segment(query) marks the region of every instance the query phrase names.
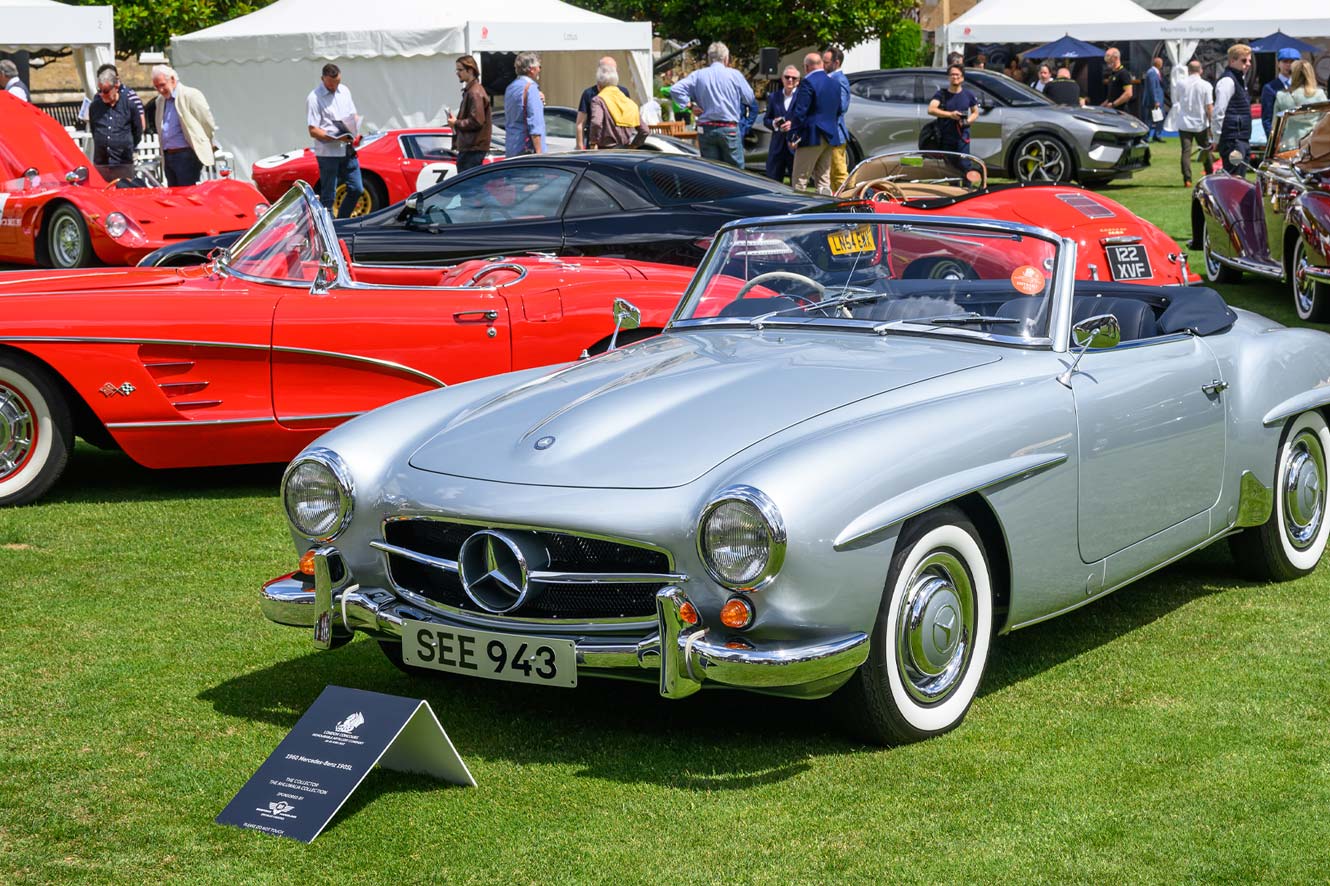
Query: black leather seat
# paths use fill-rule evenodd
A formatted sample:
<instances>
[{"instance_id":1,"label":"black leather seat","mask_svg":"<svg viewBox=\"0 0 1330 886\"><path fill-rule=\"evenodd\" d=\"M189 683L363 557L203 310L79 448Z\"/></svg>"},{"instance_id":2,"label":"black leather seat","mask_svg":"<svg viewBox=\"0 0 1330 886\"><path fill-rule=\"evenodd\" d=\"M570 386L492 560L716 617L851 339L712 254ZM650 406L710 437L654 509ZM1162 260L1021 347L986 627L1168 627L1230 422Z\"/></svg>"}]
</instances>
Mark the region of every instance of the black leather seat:
<instances>
[{"instance_id":1,"label":"black leather seat","mask_svg":"<svg viewBox=\"0 0 1330 886\"><path fill-rule=\"evenodd\" d=\"M1106 297L1074 297L1073 302L1072 322L1073 324L1097 315L1110 314L1117 318L1121 329L1121 340L1126 342L1159 336L1158 322L1153 308L1143 301L1128 298Z\"/></svg>"}]
</instances>

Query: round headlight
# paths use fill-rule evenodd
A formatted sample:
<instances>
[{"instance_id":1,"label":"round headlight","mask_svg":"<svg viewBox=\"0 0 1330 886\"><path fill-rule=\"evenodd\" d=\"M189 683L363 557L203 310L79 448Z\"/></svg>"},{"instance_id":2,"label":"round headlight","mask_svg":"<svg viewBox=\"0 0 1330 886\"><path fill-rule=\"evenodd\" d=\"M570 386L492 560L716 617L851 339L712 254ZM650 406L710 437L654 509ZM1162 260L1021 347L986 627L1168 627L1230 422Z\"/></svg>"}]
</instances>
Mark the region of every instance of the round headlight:
<instances>
[{"instance_id":1,"label":"round headlight","mask_svg":"<svg viewBox=\"0 0 1330 886\"><path fill-rule=\"evenodd\" d=\"M314 449L304 453L288 467L283 478L282 491L284 505L288 519L297 532L315 541L329 541L341 533L351 520L353 506L353 489L349 474L339 457L328 449Z\"/></svg>"},{"instance_id":2,"label":"round headlight","mask_svg":"<svg viewBox=\"0 0 1330 886\"><path fill-rule=\"evenodd\" d=\"M737 590L753 590L768 583L780 569L785 554L786 536L782 519L773 502L762 491L746 486L735 486L722 491L704 508L699 524L698 541L700 554L709 572L721 584Z\"/></svg>"},{"instance_id":3,"label":"round headlight","mask_svg":"<svg viewBox=\"0 0 1330 886\"><path fill-rule=\"evenodd\" d=\"M124 235L128 229L128 219L121 212L111 212L105 218L104 225L107 232L112 238L118 238Z\"/></svg>"}]
</instances>

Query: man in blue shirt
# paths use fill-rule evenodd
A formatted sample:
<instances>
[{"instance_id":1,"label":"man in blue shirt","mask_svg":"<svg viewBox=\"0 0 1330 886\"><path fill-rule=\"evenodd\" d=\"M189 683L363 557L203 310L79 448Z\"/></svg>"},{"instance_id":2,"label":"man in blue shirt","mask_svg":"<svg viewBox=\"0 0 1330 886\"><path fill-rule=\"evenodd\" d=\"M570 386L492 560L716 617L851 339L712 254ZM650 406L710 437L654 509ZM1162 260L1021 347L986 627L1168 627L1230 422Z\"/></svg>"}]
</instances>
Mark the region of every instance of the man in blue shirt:
<instances>
[{"instance_id":1,"label":"man in blue shirt","mask_svg":"<svg viewBox=\"0 0 1330 886\"><path fill-rule=\"evenodd\" d=\"M504 112L505 116L505 157L511 157L533 153L545 153L545 126L542 97L537 82L541 68L540 57L534 53L525 52L517 54L514 65L517 77L505 90Z\"/></svg>"},{"instance_id":2,"label":"man in blue shirt","mask_svg":"<svg viewBox=\"0 0 1330 886\"><path fill-rule=\"evenodd\" d=\"M670 90L670 97L677 105L697 107L698 142L701 157L718 160L743 169L745 164L739 122L745 119L746 106L756 107L756 100L752 88L740 72L728 67L729 51L724 43L714 42L707 49L708 66L695 71L676 83Z\"/></svg>"},{"instance_id":3,"label":"man in blue shirt","mask_svg":"<svg viewBox=\"0 0 1330 886\"><path fill-rule=\"evenodd\" d=\"M1264 85L1261 94L1261 118L1267 137L1271 133L1274 121L1274 105L1277 94L1290 88L1292 63L1301 59L1300 53L1296 49L1285 48L1278 50L1276 60L1276 77Z\"/></svg>"},{"instance_id":4,"label":"man in blue shirt","mask_svg":"<svg viewBox=\"0 0 1330 886\"><path fill-rule=\"evenodd\" d=\"M841 69L843 64L844 54L840 48L832 46L823 52L824 69L830 79L838 84L841 90L841 99L838 116L841 144L832 146L830 178L830 186L833 193L837 192L848 176L847 151L849 136L845 121L850 102L850 85L847 77Z\"/></svg>"}]
</instances>

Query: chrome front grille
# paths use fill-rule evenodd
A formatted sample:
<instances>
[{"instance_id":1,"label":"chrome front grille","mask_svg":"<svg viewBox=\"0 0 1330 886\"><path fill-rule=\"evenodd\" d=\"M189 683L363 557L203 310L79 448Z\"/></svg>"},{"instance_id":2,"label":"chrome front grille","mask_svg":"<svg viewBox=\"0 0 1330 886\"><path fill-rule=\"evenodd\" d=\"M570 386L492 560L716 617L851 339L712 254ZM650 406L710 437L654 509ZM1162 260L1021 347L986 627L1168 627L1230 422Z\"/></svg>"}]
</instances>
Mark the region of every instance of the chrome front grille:
<instances>
[{"instance_id":1,"label":"chrome front grille","mask_svg":"<svg viewBox=\"0 0 1330 886\"><path fill-rule=\"evenodd\" d=\"M486 612L467 593L457 564L463 544L474 534L489 529L507 534L539 549L545 557L531 572L531 597L507 614L526 619L607 619L655 617L655 595L662 587L685 578L672 572L670 556L661 551L625 542L543 529L505 527L423 518L392 518L383 523L383 543L374 543L386 556L390 579L396 588L416 594L433 603L475 613Z\"/></svg>"}]
</instances>

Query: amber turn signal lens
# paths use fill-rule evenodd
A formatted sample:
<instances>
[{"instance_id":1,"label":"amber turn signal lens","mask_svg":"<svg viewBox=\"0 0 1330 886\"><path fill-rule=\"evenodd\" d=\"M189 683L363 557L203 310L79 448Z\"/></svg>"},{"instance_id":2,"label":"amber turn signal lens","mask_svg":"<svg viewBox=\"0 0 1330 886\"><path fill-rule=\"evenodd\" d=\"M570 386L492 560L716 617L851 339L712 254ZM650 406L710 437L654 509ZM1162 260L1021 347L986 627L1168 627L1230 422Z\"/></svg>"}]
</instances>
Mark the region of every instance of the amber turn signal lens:
<instances>
[{"instance_id":1,"label":"amber turn signal lens","mask_svg":"<svg viewBox=\"0 0 1330 886\"><path fill-rule=\"evenodd\" d=\"M721 609L720 620L725 626L738 629L747 628L753 620L753 609L750 603L742 598L735 597L728 600Z\"/></svg>"},{"instance_id":2,"label":"amber turn signal lens","mask_svg":"<svg viewBox=\"0 0 1330 886\"><path fill-rule=\"evenodd\" d=\"M696 625L700 620L697 610L690 602L686 601L679 606L679 616L684 623L691 625Z\"/></svg>"},{"instance_id":3,"label":"amber turn signal lens","mask_svg":"<svg viewBox=\"0 0 1330 886\"><path fill-rule=\"evenodd\" d=\"M314 563L315 557L315 550L310 550L301 556L299 563L299 572L306 575L313 575L315 571Z\"/></svg>"}]
</instances>

